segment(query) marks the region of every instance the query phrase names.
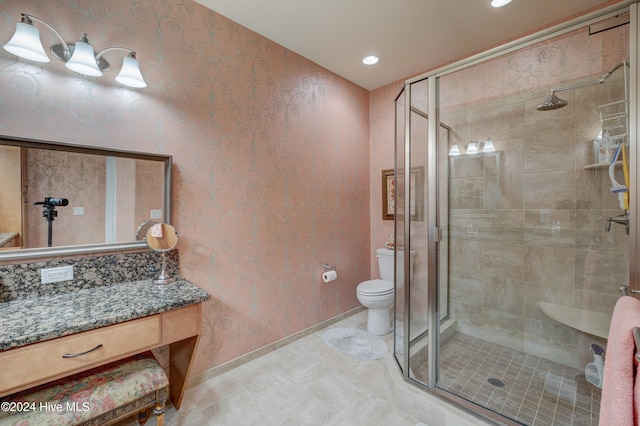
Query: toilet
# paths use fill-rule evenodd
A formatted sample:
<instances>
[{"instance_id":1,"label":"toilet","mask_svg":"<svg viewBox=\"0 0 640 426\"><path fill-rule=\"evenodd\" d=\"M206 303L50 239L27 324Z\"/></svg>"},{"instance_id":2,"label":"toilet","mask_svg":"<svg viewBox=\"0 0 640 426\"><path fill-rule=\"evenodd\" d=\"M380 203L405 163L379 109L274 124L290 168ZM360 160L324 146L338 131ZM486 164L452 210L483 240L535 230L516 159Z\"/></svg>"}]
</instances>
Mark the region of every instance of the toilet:
<instances>
[{"instance_id":1,"label":"toilet","mask_svg":"<svg viewBox=\"0 0 640 426\"><path fill-rule=\"evenodd\" d=\"M380 248L376 250L376 256L378 260L378 268L381 279L375 279L364 281L357 286L356 294L359 302L368 309L367 326L367 331L375 335L384 335L388 333L392 330L391 309L394 299L394 250L385 248ZM412 277L413 267L415 252L411 250L410 271L410 276ZM399 251L399 255L402 255L403 251Z\"/></svg>"}]
</instances>

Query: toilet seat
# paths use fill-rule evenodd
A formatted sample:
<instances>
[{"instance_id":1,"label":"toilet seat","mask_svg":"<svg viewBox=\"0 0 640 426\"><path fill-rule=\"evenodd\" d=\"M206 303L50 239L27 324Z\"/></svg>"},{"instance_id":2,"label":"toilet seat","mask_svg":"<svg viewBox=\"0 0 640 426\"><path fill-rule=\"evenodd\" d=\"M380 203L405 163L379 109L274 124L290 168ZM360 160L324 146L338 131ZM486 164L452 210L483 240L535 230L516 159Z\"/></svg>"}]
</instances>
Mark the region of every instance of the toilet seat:
<instances>
[{"instance_id":1,"label":"toilet seat","mask_svg":"<svg viewBox=\"0 0 640 426\"><path fill-rule=\"evenodd\" d=\"M357 287L357 292L363 295L367 295L374 296L379 295L379 296L391 294L394 290L394 286L392 282L387 281L379 279L375 279L362 282Z\"/></svg>"}]
</instances>

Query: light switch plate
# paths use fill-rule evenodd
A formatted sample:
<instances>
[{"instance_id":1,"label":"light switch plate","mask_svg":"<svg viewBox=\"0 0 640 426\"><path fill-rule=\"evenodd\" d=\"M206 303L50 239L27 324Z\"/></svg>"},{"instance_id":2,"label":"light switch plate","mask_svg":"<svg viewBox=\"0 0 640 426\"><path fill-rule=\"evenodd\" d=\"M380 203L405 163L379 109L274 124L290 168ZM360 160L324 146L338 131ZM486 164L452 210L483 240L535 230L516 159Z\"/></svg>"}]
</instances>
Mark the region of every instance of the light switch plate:
<instances>
[{"instance_id":1,"label":"light switch plate","mask_svg":"<svg viewBox=\"0 0 640 426\"><path fill-rule=\"evenodd\" d=\"M151 209L150 212L150 219L161 219L162 217L162 210L160 209Z\"/></svg>"},{"instance_id":2,"label":"light switch plate","mask_svg":"<svg viewBox=\"0 0 640 426\"><path fill-rule=\"evenodd\" d=\"M64 267L50 268L45 268L41 269L41 282L44 284L48 283L52 283L64 281L73 280L74 275L73 270L73 266L62 266Z\"/></svg>"},{"instance_id":3,"label":"light switch plate","mask_svg":"<svg viewBox=\"0 0 640 426\"><path fill-rule=\"evenodd\" d=\"M84 207L73 207L73 215L79 216L83 216L84 214Z\"/></svg>"}]
</instances>

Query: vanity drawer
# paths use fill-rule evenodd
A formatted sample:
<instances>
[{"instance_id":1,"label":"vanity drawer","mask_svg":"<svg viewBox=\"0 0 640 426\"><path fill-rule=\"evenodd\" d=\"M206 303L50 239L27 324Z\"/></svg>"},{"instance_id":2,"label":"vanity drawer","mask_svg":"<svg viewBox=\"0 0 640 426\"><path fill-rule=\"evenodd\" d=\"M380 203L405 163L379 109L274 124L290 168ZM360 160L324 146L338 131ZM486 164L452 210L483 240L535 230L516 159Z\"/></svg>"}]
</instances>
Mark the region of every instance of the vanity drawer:
<instances>
[{"instance_id":1,"label":"vanity drawer","mask_svg":"<svg viewBox=\"0 0 640 426\"><path fill-rule=\"evenodd\" d=\"M0 364L3 370L0 376L0 395L4 395L80 371L87 368L109 362L141 351L159 345L161 341L161 315L152 316L88 331L6 351L0 352ZM63 354L78 354L88 352L75 357L63 358ZM89 351L101 344L100 348Z\"/></svg>"},{"instance_id":2,"label":"vanity drawer","mask_svg":"<svg viewBox=\"0 0 640 426\"><path fill-rule=\"evenodd\" d=\"M201 326L201 304L197 304L169 311L162 313L162 344L164 345L195 336L200 334Z\"/></svg>"}]
</instances>

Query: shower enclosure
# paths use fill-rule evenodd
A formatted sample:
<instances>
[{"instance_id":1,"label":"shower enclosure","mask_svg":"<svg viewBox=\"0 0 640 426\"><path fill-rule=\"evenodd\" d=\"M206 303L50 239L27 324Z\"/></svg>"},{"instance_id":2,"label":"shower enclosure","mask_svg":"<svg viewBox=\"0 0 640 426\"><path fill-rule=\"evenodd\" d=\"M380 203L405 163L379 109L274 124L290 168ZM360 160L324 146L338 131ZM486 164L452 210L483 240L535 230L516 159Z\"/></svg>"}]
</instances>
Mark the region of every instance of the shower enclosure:
<instances>
[{"instance_id":1,"label":"shower enclosure","mask_svg":"<svg viewBox=\"0 0 640 426\"><path fill-rule=\"evenodd\" d=\"M543 425L598 425L602 375L594 356L606 347L610 318L622 286L636 288L637 218L636 212L637 124L638 4L628 2L408 81L396 101L396 200L395 233L396 249L395 356L404 378L500 423Z\"/></svg>"}]
</instances>

